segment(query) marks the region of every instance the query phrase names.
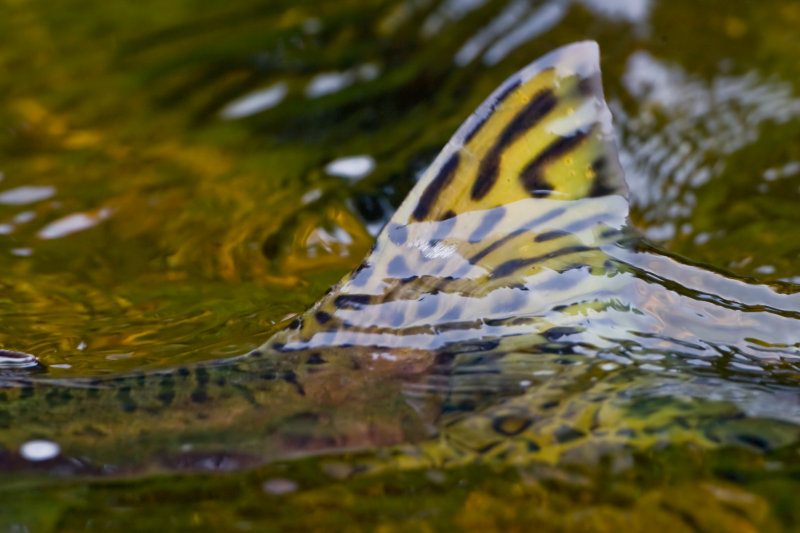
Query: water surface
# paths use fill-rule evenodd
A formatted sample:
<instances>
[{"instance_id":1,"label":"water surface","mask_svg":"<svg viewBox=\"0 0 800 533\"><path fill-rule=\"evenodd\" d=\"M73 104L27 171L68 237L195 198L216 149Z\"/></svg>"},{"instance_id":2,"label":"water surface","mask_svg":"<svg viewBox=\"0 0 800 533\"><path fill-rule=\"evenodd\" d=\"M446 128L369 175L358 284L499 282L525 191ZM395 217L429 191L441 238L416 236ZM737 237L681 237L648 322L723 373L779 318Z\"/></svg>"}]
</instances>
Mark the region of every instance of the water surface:
<instances>
[{"instance_id":1,"label":"water surface","mask_svg":"<svg viewBox=\"0 0 800 533\"><path fill-rule=\"evenodd\" d=\"M704 267L748 281L724 284L724 297L746 302L746 287L782 294L797 292L797 228L800 164L800 66L795 51L800 12L795 2L533 1L392 1L326 2L139 2L125 6L78 2L6 2L0 28L0 262L0 347L35 354L47 367L46 379L85 379L231 357L253 349L320 297L329 285L359 263L379 230L459 124L508 75L557 46L587 38L600 42L606 96L614 114L623 166L632 191L632 222L653 245ZM375 462L375 453L313 457L258 466L239 455L201 455L184 463L167 460L171 474L98 476L99 472L16 462L18 449L7 449L1 515L10 530L146 529L168 523L187 529L331 528L340 523L359 530L456 526L466 530L508 529L533 522L553 531L645 530L655 522L674 531L795 529L796 446L733 446L711 451L690 443L661 449L638 449L618 458L558 465L537 461L478 461L446 468L385 469L360 476L358 464ZM760 414L794 402L795 361L787 356L773 375L731 366L735 353L712 359L709 374L735 390L742 381L761 388L746 401ZM341 399L345 408L372 398L378 419L407 409L365 382L363 395ZM235 442L241 434L222 436L206 423L211 440ZM300 412L289 393L276 409ZM641 269L658 276L666 264L642 263ZM111 450L108 464L124 463L119 452ZM190 432L195 423L164 422ZM677 291L690 300L698 293Z\"/></svg>"}]
</instances>

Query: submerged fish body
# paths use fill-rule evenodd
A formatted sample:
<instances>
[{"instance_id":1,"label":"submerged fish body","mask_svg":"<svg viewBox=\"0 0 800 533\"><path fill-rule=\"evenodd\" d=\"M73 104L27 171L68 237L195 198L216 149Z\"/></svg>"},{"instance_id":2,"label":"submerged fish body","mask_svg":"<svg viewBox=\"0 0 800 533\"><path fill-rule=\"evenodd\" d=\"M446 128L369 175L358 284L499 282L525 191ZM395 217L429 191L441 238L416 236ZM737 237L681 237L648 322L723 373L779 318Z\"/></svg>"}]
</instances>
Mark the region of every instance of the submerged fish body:
<instances>
[{"instance_id":1,"label":"submerged fish body","mask_svg":"<svg viewBox=\"0 0 800 533\"><path fill-rule=\"evenodd\" d=\"M369 468L408 468L496 458L508 461L595 459L604 453L690 442L700 446L739 445L762 452L797 440L800 419L795 362L800 358L800 295L726 277L653 251L627 227L626 183L616 154L611 116L602 93L597 44L585 41L558 49L512 76L463 124L387 224L366 260L311 308L251 355L192 368L90 381L57 382L9 374L0 378L6 386L0 397L0 463L12 469L28 467L16 452L27 439L46 438L59 443L68 468L104 474L101 464L127 469L191 468L220 452L240 466L309 454L392 446L396 453L369 462Z\"/></svg>"}]
</instances>

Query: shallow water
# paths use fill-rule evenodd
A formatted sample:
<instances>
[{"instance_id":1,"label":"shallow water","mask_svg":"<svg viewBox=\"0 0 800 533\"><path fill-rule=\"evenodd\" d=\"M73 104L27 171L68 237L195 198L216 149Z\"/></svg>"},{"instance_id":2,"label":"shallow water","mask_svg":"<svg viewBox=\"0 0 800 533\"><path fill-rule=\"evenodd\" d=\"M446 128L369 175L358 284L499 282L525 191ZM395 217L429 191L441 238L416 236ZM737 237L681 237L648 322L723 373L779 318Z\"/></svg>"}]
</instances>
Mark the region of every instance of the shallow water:
<instances>
[{"instance_id":1,"label":"shallow water","mask_svg":"<svg viewBox=\"0 0 800 533\"><path fill-rule=\"evenodd\" d=\"M606 95L614 114L622 160L631 189L633 224L662 250L745 281L702 276L680 296L689 307L710 292L744 306L766 333L738 353L721 353L703 371L714 380L693 392L660 384L676 396L735 395L753 417L792 413L796 370L791 326L799 307L791 297L798 281L796 226L800 163L800 73L795 41L800 12L795 2L522 1L335 2L139 3L126 6L69 2L6 2L0 26L0 173L0 347L35 354L47 367L45 378L92 378L230 357L250 351L320 297L328 286L361 262L375 235L458 125L508 75L556 46L589 37L600 42ZM14 417L3 419L3 524L12 530L147 529L155 523L198 529L329 528L348 523L353 529L445 527L450 522L465 530L509 529L533 522L553 531L643 530L655 522L675 530L795 530L797 458L779 423L762 422L744 433L762 440L710 450L692 439L668 446L556 464L523 458L382 468L393 461L367 450L379 444L422 440L431 430L413 420L426 407L403 400L397 376L369 377L343 368L319 383L342 385L343 393L321 417L338 422L356 451L258 465L252 448L274 446L276 459L314 448L298 437L273 444L269 435L313 434L325 399L302 405L289 383L256 390L271 403L273 428L251 429L260 419L196 421L178 417L160 421L178 435L169 442L141 435L152 421L132 423L130 441L116 412L92 422L121 436L109 443L88 431L77 442L107 462L19 462ZM479 398L487 406L519 394L519 383L547 384L533 373L553 370L546 361L520 361ZM676 267L660 255L644 262L624 257L645 275L669 277ZM780 354L754 369L748 358L760 348ZM591 372L573 381L582 387L611 379ZM214 444L193 456L180 438ZM790 325L758 318L767 306ZM40 428L19 430L47 437L46 415ZM386 421L405 419L400 432ZM194 474L143 475L164 470ZM250 386L247 376L226 379ZM369 432L357 424L373 419Z\"/></svg>"}]
</instances>

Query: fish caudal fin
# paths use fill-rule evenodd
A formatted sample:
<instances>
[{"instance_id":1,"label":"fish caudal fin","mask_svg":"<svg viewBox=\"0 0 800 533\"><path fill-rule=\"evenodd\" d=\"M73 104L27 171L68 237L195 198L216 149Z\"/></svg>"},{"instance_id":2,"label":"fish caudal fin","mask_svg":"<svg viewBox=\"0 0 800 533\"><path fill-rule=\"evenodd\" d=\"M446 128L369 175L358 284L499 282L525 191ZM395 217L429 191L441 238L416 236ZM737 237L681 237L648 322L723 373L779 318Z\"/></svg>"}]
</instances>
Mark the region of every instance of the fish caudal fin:
<instances>
[{"instance_id":1,"label":"fish caudal fin","mask_svg":"<svg viewBox=\"0 0 800 533\"><path fill-rule=\"evenodd\" d=\"M573 269L603 275L608 259L600 247L619 239L627 214L626 186L615 148L610 113L602 93L597 43L584 41L555 50L510 77L468 118L428 169L378 237L375 247L365 261L288 329L271 340L272 347L287 350L342 345L396 348L439 348L445 344L512 334L510 329L487 331L486 324L502 324L514 320L531 332L548 326L533 327L529 321L542 316L547 306L575 304L596 288L597 275L555 283L553 277Z\"/></svg>"},{"instance_id":2,"label":"fish caudal fin","mask_svg":"<svg viewBox=\"0 0 800 533\"><path fill-rule=\"evenodd\" d=\"M614 143L610 112L604 100L599 63L599 49L596 43L588 41L564 46L535 61L506 80L463 124L432 164L392 218L394 224L440 220L469 211L488 209L526 198L544 198L570 200L614 194L625 195L627 191Z\"/></svg>"}]
</instances>

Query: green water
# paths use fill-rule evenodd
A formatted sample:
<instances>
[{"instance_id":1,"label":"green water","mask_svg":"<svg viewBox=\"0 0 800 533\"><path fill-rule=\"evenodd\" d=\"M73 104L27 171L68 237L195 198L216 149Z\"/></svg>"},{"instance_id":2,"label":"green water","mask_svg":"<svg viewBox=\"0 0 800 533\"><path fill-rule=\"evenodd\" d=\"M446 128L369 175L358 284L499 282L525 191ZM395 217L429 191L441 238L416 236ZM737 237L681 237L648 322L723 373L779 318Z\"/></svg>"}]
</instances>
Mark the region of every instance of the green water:
<instances>
[{"instance_id":1,"label":"green water","mask_svg":"<svg viewBox=\"0 0 800 533\"><path fill-rule=\"evenodd\" d=\"M797 42L800 6L794 1L510 2L387 1L291 2L47 2L6 0L0 11L0 347L36 354L53 377L97 376L216 359L248 352L317 299L329 285L359 263L380 227L460 123L508 75L558 45L589 38L600 42L606 95L614 113L634 207L633 221L650 240L669 251L721 270L773 283L789 293L798 281L800 168L800 61ZM532 522L549 531L647 530L654 520L673 531L768 531L800 528L791 496L797 492L797 461L789 450L771 456L733 451L701 452L690 447L638 453L630 468L603 466L483 465L358 477L347 474L358 457L304 459L227 473L194 473L98 480L30 474L3 477L1 523L12 531L147 530L157 526L196 530L337 529L393 531L458 527L465 530L525 530ZM375 168L361 179L341 178L325 170L330 161L349 156L371 156ZM234 118L232 103L271 87L274 106ZM264 484L273 479L293 479L298 489L288 495L271 495ZM63 220L85 222L87 228L67 234ZM27 194L1 195L30 185Z\"/></svg>"}]
</instances>

